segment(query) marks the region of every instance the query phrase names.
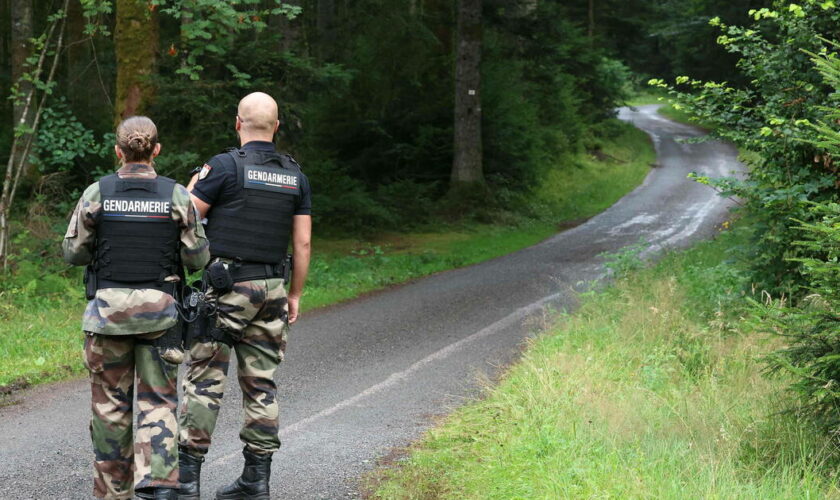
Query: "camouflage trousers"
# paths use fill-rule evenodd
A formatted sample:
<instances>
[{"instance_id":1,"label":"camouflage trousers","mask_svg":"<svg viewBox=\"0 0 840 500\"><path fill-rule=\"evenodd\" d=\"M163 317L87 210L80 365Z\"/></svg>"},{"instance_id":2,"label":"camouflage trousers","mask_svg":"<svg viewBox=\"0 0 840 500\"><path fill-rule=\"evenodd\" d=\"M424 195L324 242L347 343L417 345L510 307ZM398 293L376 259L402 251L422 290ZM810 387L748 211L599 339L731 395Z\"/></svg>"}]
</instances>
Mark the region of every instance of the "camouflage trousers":
<instances>
[{"instance_id":1,"label":"camouflage trousers","mask_svg":"<svg viewBox=\"0 0 840 500\"><path fill-rule=\"evenodd\" d=\"M161 331L154 334L114 336L87 333L84 348L85 365L90 373L92 390L90 432L94 450L94 495L99 498L118 499L131 498L132 489L151 487L178 487L177 423L176 412L178 394L176 385L178 366L161 358L158 349L140 339L159 336ZM134 435L132 425L135 386L137 395L137 429Z\"/></svg>"},{"instance_id":2,"label":"camouflage trousers","mask_svg":"<svg viewBox=\"0 0 840 500\"><path fill-rule=\"evenodd\" d=\"M282 278L237 282L232 292L218 298L219 312L218 325L234 333L238 340L232 345L237 357L238 380L242 393L244 421L240 431L240 440L257 453L275 452L279 447L279 409L274 378L276 370L284 355L287 337L287 300ZM196 342L191 346L188 367L183 384L183 399L180 414L179 443L195 454L202 455L208 451L226 386L231 350L225 343L212 342Z\"/></svg>"}]
</instances>

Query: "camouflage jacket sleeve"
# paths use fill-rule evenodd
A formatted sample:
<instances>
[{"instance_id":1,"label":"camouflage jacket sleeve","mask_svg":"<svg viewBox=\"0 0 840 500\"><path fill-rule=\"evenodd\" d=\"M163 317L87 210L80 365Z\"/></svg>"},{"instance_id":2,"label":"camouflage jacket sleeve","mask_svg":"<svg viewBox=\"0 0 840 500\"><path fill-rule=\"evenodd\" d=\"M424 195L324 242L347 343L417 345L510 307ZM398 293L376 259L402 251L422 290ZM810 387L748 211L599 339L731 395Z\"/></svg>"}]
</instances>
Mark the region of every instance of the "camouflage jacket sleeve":
<instances>
[{"instance_id":1,"label":"camouflage jacket sleeve","mask_svg":"<svg viewBox=\"0 0 840 500\"><path fill-rule=\"evenodd\" d=\"M93 247L95 239L95 221L101 210L99 184L95 182L85 190L73 213L62 244L64 260L71 265L87 265L93 260Z\"/></svg>"},{"instance_id":2,"label":"camouflage jacket sleeve","mask_svg":"<svg viewBox=\"0 0 840 500\"><path fill-rule=\"evenodd\" d=\"M197 211L186 188L178 184L174 190L172 209L173 219L179 223L181 228L181 258L184 265L189 269L194 271L202 268L206 265L210 258L208 241L205 235L203 226L198 222Z\"/></svg>"}]
</instances>

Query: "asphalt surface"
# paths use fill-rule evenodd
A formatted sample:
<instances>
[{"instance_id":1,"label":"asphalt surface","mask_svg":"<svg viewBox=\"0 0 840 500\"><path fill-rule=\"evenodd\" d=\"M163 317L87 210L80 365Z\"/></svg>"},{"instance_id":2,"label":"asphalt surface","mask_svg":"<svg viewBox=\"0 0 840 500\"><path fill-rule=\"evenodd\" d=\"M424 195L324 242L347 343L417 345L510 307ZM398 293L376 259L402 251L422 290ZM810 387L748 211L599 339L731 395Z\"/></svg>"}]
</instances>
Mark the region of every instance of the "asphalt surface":
<instances>
[{"instance_id":1,"label":"asphalt surface","mask_svg":"<svg viewBox=\"0 0 840 500\"><path fill-rule=\"evenodd\" d=\"M601 253L616 251L643 238L652 244L647 253L652 256L663 249L685 247L693 241L712 236L727 217L730 202L716 196L712 190L685 178L692 171L719 177L742 169L733 146L716 142L684 143L681 139L702 135L696 129L670 121L657 114L655 105L621 110L619 115L650 134L658 153L658 162L642 185L609 209L585 223L527 249L471 267L446 272L305 315L291 333L286 359L279 372L282 450L275 455L272 471L273 498L310 499L359 497L359 477L376 465L377 460L420 436L433 420L477 393L481 378L492 377L517 356L526 338L539 329L547 309L573 308L575 292L604 276ZM41 387L18 395L19 403L0 409L0 499L87 498L91 497L92 453L87 430L89 415L89 388L85 379ZM213 498L214 489L238 476L242 462L239 432L241 397L236 382L229 385L213 444L203 470L203 498Z\"/></svg>"}]
</instances>

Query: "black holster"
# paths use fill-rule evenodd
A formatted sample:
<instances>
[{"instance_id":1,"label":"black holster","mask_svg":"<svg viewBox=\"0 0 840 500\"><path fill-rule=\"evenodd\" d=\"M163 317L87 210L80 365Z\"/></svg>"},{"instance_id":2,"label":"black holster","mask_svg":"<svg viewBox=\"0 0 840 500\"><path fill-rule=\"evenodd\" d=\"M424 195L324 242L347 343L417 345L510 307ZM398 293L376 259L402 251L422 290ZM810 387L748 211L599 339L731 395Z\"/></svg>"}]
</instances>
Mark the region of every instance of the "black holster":
<instances>
[{"instance_id":1,"label":"black holster","mask_svg":"<svg viewBox=\"0 0 840 500\"><path fill-rule=\"evenodd\" d=\"M194 290L188 299L189 309L194 318L186 327L186 334L184 339L185 345L188 349L194 340L200 340L206 337L209 329L215 326L217 315L215 307L211 307L206 298L204 292Z\"/></svg>"},{"instance_id":2,"label":"black holster","mask_svg":"<svg viewBox=\"0 0 840 500\"><path fill-rule=\"evenodd\" d=\"M96 273L92 265L88 265L85 269L84 277L83 281L85 286L85 296L87 300L93 300L95 296L98 286Z\"/></svg>"},{"instance_id":3,"label":"black holster","mask_svg":"<svg viewBox=\"0 0 840 500\"><path fill-rule=\"evenodd\" d=\"M178 349L182 347L183 337L183 324L180 320L176 325L168 329L164 334L153 341L153 345L162 349Z\"/></svg>"},{"instance_id":4,"label":"black holster","mask_svg":"<svg viewBox=\"0 0 840 500\"><path fill-rule=\"evenodd\" d=\"M209 300L203 292L194 292L189 302L191 307L194 311L195 319L187 325L184 341L186 346L190 347L194 341L204 342L213 341L218 341L231 346L238 338L235 333L225 328L217 326L218 316L218 310L215 301Z\"/></svg>"},{"instance_id":5,"label":"black holster","mask_svg":"<svg viewBox=\"0 0 840 500\"><path fill-rule=\"evenodd\" d=\"M291 254L287 254L286 258L284 262L283 275L283 279L285 284L289 284L290 282L291 273L294 267L293 262L293 257Z\"/></svg>"}]
</instances>

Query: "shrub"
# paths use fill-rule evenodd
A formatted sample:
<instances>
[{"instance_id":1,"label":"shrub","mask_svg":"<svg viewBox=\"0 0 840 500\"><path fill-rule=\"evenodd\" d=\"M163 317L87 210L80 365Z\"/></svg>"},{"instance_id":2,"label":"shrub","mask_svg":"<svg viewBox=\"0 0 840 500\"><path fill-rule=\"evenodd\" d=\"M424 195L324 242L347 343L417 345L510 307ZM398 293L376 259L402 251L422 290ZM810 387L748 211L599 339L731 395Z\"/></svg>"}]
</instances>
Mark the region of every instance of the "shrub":
<instances>
[{"instance_id":1,"label":"shrub","mask_svg":"<svg viewBox=\"0 0 840 500\"><path fill-rule=\"evenodd\" d=\"M740 197L757 220L756 240L750 256L753 279L761 287L774 292L799 295L807 284L799 258L813 255L820 250L791 245L798 236L794 219L809 221L813 215L807 210L808 202L826 202L836 200L835 175L819 159L824 157L825 149L812 141L817 135L811 124L825 119L825 107L832 104L834 90L820 78L806 52L817 53L824 51L829 44L820 37L833 34L840 19L840 11L833 2L819 2L811 0L798 4L775 0L772 9L764 8L750 11L753 21L750 27L726 26L716 18L710 22L722 30L717 42L741 59L737 66L748 82L743 88L717 82L692 80L689 76L678 77L673 86L654 79L651 84L668 89L677 102L676 106L715 128L713 134L756 154L746 179L699 179L718 188L725 194Z\"/></svg>"},{"instance_id":2,"label":"shrub","mask_svg":"<svg viewBox=\"0 0 840 500\"><path fill-rule=\"evenodd\" d=\"M840 432L840 318L837 313L840 308L840 204L836 200L807 204L807 217L797 221L793 229L798 238L795 243L797 257L790 258L798 266L806 282L804 298L794 308L781 299L774 304L769 301L759 306L759 317L790 341L788 346L770 356L770 371L792 373L794 380L791 389L801 397L801 405L795 409L798 414L807 418L836 440ZM824 118L811 125L807 143L819 151L818 164L815 169L836 175L837 170L832 159L840 150L840 136L829 123L837 124L840 112L826 108ZM834 91L828 98L828 102L836 103L840 89L840 60L835 53L824 50L810 55L826 82Z\"/></svg>"}]
</instances>

